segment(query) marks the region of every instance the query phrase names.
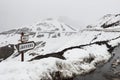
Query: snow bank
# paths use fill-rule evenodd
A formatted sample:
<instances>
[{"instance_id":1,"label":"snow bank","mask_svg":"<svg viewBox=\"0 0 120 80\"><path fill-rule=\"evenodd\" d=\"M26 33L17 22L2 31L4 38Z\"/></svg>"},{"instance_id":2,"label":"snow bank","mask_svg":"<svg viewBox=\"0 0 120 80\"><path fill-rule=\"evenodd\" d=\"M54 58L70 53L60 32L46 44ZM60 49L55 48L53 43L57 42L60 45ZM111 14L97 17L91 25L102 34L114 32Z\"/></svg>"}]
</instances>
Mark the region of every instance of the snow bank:
<instances>
[{"instance_id":1,"label":"snow bank","mask_svg":"<svg viewBox=\"0 0 120 80\"><path fill-rule=\"evenodd\" d=\"M94 58L93 59L91 62L88 62L94 66L95 66L95 64L104 61L102 62L107 62L111 56L111 55L108 51L108 47L107 49L106 45L101 45L103 46L99 45L93 44L95 45L87 46L86 46L81 49L77 49L79 48L75 49L69 50L65 52L64 56L67 60L74 61L85 62L86 58L87 59L90 61L90 58Z\"/></svg>"},{"instance_id":2,"label":"snow bank","mask_svg":"<svg viewBox=\"0 0 120 80\"><path fill-rule=\"evenodd\" d=\"M63 56L67 59L65 60L63 60L51 57L42 59L41 60L37 60L30 62L11 61L4 61L0 63L1 68L0 69L0 79L5 80L39 80L37 79L53 80L56 76L56 74L58 71L60 78L67 78L72 77L76 75L87 73L95 69L95 63L102 61L106 62L110 57L110 55L107 50L109 49L105 45L100 46L102 45L93 44L95 45L87 46L86 46L82 48L78 48L66 51ZM93 61L92 59L91 62L87 61L87 59L91 59L89 58L93 57Z\"/></svg>"},{"instance_id":3,"label":"snow bank","mask_svg":"<svg viewBox=\"0 0 120 80\"><path fill-rule=\"evenodd\" d=\"M76 74L76 75L81 74L84 72L88 72L95 68L94 66L86 63L83 64L79 63L76 64L68 61L62 60L55 58L45 58L47 59L37 60L39 61L28 62L24 62L14 61L4 62L0 63L1 68L0 69L0 79L3 80L38 80L42 79L47 80L52 80L55 76L55 74L54 73L59 71L61 78L64 77L64 78L69 77L71 77Z\"/></svg>"}]
</instances>

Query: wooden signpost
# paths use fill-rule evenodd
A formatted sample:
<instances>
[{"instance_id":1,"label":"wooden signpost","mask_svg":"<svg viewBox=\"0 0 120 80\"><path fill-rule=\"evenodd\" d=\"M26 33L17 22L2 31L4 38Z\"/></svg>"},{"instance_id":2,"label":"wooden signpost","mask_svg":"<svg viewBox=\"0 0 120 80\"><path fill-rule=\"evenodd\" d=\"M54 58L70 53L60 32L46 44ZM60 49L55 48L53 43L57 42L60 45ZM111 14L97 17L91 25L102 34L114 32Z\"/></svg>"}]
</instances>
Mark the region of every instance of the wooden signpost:
<instances>
[{"instance_id":1,"label":"wooden signpost","mask_svg":"<svg viewBox=\"0 0 120 80\"><path fill-rule=\"evenodd\" d=\"M24 51L33 49L35 46L35 45L34 41L28 41L30 42L22 43L18 44L18 51L20 52L24 52Z\"/></svg>"},{"instance_id":2,"label":"wooden signpost","mask_svg":"<svg viewBox=\"0 0 120 80\"><path fill-rule=\"evenodd\" d=\"M25 35L22 31L21 36L21 40L20 38L21 43L18 44L18 52L22 53L21 54L21 60L23 63L24 59L24 52L32 49L35 47L35 42L33 41L26 42L29 40L29 35Z\"/></svg>"}]
</instances>

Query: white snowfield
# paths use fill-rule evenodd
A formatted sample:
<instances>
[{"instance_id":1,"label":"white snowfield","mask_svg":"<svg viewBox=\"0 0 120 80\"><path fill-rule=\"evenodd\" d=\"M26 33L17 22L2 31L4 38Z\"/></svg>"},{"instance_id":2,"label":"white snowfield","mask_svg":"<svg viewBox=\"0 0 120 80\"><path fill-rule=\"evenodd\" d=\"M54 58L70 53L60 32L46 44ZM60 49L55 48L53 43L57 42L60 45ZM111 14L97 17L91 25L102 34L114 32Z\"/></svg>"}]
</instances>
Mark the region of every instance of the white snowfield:
<instances>
[{"instance_id":1,"label":"white snowfield","mask_svg":"<svg viewBox=\"0 0 120 80\"><path fill-rule=\"evenodd\" d=\"M108 41L107 44L111 46L112 47L117 46L120 42L120 32L112 32L98 31L84 30L86 31L79 32L76 34L69 36L62 36L58 38L40 38L42 39L36 38L31 38L31 40L38 41L42 41L41 44L37 45L34 49L29 51L25 53L25 62L21 62L20 59L20 55L16 57L13 58L14 55L18 53L17 52L16 50L9 58L5 60L0 63L0 80L51 80L56 79L58 73L60 79L66 78L69 78L82 74L88 73L93 70L96 69L96 64L100 62L106 63L110 58L111 57L111 53L107 50L109 50L109 47L104 43L100 44L96 44L94 43L98 41L100 42L109 40ZM87 46L79 47L81 48L76 48L68 49L68 50L64 52L63 56L64 56L66 60L58 59L60 58L51 57L35 60L29 62L27 61L38 55L45 55L47 54L56 52L61 51L67 48L76 46L80 46L81 45L85 45ZM29 54L34 53L36 54L33 56ZM44 43L45 41L45 45L43 47L42 43ZM85 44L89 44L91 45L87 45ZM94 44L92 44L93 42ZM120 26L119 27L120 29Z\"/></svg>"}]
</instances>

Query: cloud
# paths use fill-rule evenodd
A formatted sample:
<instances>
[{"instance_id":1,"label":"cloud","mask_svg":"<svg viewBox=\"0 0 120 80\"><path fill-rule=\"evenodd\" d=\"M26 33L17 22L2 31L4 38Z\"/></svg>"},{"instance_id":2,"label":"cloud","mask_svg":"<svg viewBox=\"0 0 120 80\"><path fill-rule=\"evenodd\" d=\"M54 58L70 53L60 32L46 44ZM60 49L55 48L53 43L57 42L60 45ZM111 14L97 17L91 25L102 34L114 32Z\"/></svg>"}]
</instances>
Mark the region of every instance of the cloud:
<instances>
[{"instance_id":1,"label":"cloud","mask_svg":"<svg viewBox=\"0 0 120 80\"><path fill-rule=\"evenodd\" d=\"M87 25L92 23L101 17L106 14L115 13L119 13L120 7L120 0L0 0L0 24L1 28L0 31L4 30L5 28L6 30L8 29L22 26L23 25L31 24L41 19L42 18L53 17L66 16L81 24L78 25ZM81 22L82 20L83 24Z\"/></svg>"}]
</instances>

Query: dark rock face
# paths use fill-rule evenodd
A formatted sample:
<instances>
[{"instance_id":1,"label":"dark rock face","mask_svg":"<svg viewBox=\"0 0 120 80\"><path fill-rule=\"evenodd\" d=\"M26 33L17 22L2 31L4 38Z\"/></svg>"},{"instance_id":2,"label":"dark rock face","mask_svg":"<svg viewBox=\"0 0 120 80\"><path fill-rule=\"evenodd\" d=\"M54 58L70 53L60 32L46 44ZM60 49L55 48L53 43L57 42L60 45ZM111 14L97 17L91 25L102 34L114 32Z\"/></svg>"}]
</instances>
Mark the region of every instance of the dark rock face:
<instances>
[{"instance_id":1,"label":"dark rock face","mask_svg":"<svg viewBox=\"0 0 120 80\"><path fill-rule=\"evenodd\" d=\"M65 60L65 56L64 58L63 54L59 53L50 53L50 54L35 56L37 57L33 58L30 60L29 61L37 60L50 57L53 57Z\"/></svg>"},{"instance_id":2,"label":"dark rock face","mask_svg":"<svg viewBox=\"0 0 120 80\"><path fill-rule=\"evenodd\" d=\"M104 22L101 26L102 28L106 28L118 26L120 25L120 19L119 19L114 22L114 21L110 23L109 23L112 19L119 18L120 16L120 14L112 15L113 14L108 14L104 16L103 19L104 20L106 18L108 18L108 20Z\"/></svg>"},{"instance_id":3,"label":"dark rock face","mask_svg":"<svg viewBox=\"0 0 120 80\"><path fill-rule=\"evenodd\" d=\"M107 28L120 25L120 21L119 21L109 24L104 23L101 27L106 28Z\"/></svg>"},{"instance_id":4,"label":"dark rock face","mask_svg":"<svg viewBox=\"0 0 120 80\"><path fill-rule=\"evenodd\" d=\"M93 43L83 45L75 46L70 47L66 48L63 50L58 52L46 54L47 55L39 55L35 57L28 61L30 61L37 60L50 57L53 57L65 60L65 57L62 55L68 50L79 48L79 49L85 46L89 46L94 44L101 45L105 45L109 48L108 51L111 52L113 51L114 47L112 47L107 43L110 41L98 41ZM93 60L91 57L90 61Z\"/></svg>"},{"instance_id":5,"label":"dark rock face","mask_svg":"<svg viewBox=\"0 0 120 80\"><path fill-rule=\"evenodd\" d=\"M0 59L4 60L14 53L14 45L10 44L11 45L5 45L7 46L0 47Z\"/></svg>"}]
</instances>

